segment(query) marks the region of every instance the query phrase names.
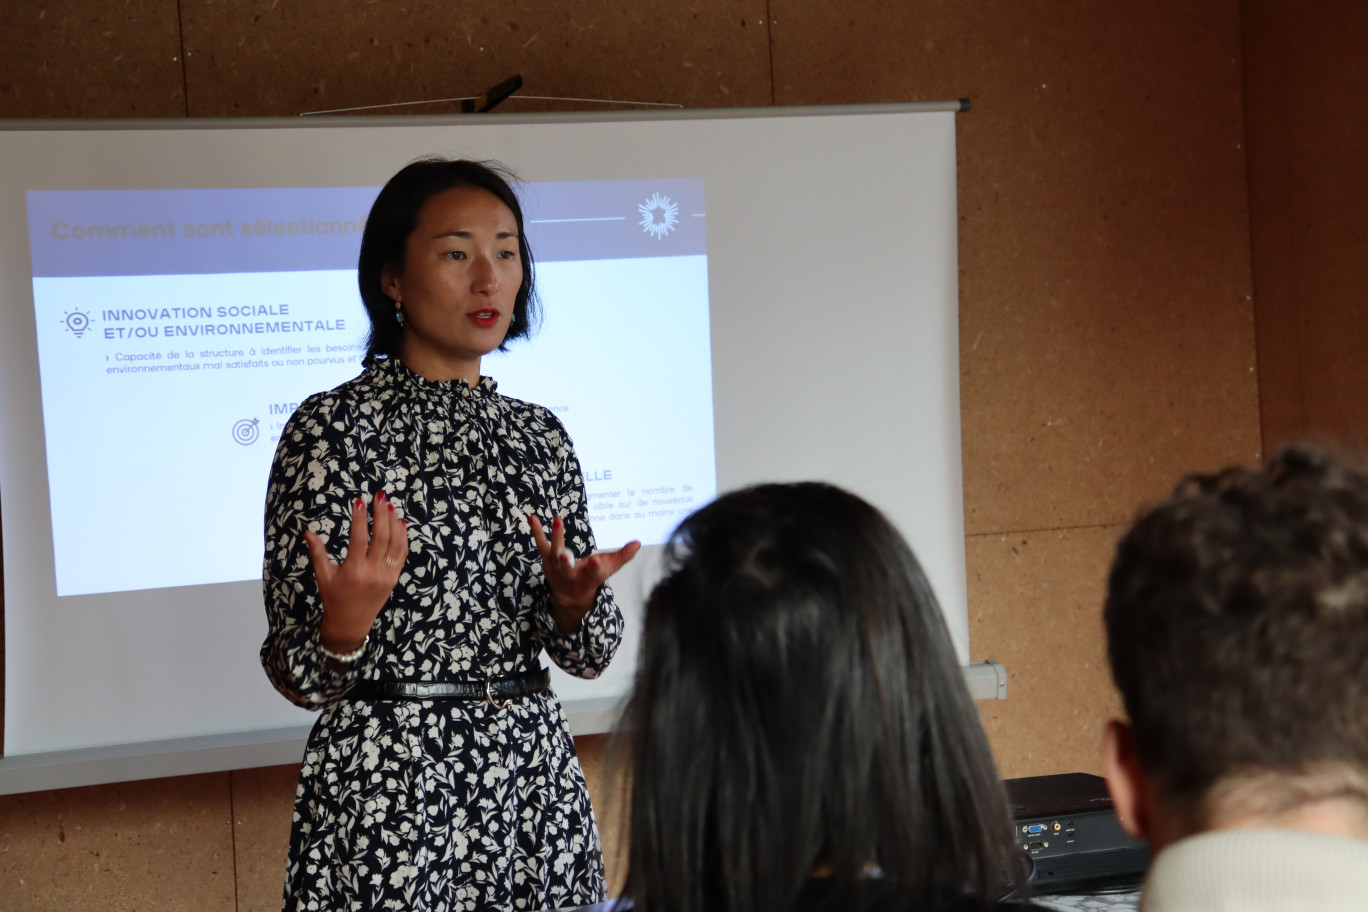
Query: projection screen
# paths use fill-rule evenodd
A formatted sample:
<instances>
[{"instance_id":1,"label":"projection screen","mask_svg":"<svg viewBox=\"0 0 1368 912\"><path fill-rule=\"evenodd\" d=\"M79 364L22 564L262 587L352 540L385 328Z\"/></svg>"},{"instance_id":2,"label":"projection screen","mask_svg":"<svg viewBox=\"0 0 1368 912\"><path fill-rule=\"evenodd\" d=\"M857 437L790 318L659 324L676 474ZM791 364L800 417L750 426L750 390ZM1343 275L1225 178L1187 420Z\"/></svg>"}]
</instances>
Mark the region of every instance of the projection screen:
<instances>
[{"instance_id":1,"label":"projection screen","mask_svg":"<svg viewBox=\"0 0 1368 912\"><path fill-rule=\"evenodd\" d=\"M357 374L367 326L353 277L360 230L378 186L409 160L431 154L501 160L518 174L546 317L538 335L483 363L503 392L552 407L576 440L600 548L640 538L644 554L613 582L628 618L628 635L606 676L588 683L558 673L553 682L576 732L603 731L632 679L639 608L658 570L658 546L681 517L717 494L759 481L821 479L849 487L883 508L914 546L942 602L962 663L968 660L959 422L954 115L959 103L631 115L75 123L14 122L0 126L0 297L9 330L0 335L0 491L4 568L4 757L0 759L0 792L295 761L311 718L271 690L256 657L265 632L260 580L264 483L279 429L299 400Z\"/></svg>"}]
</instances>

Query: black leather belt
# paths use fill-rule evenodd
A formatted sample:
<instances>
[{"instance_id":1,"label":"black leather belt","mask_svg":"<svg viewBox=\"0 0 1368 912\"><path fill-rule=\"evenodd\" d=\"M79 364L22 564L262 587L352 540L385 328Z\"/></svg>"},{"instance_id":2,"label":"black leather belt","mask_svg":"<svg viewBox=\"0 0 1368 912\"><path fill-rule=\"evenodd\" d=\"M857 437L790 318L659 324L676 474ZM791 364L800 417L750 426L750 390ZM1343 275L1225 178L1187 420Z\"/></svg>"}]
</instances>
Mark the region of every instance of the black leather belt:
<instances>
[{"instance_id":1,"label":"black leather belt","mask_svg":"<svg viewBox=\"0 0 1368 912\"><path fill-rule=\"evenodd\" d=\"M501 707L514 698L532 695L548 688L550 679L548 668L543 667L538 670L499 676L490 676L484 680L448 681L361 681L348 693L352 699L373 700L439 699L484 700L497 707Z\"/></svg>"}]
</instances>

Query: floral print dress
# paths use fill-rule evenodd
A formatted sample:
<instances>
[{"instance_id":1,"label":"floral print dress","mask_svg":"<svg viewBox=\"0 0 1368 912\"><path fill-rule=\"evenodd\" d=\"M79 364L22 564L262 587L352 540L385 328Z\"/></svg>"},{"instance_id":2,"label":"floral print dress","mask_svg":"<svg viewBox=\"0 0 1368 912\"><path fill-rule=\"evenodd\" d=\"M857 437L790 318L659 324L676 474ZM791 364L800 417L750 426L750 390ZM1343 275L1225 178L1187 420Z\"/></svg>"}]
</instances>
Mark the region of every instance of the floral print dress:
<instances>
[{"instance_id":1,"label":"floral print dress","mask_svg":"<svg viewBox=\"0 0 1368 912\"><path fill-rule=\"evenodd\" d=\"M488 702L459 700L353 701L347 694L360 680L475 680L537 668L543 648L565 670L590 679L607 667L621 637L622 617L606 584L579 631L567 636L556 627L528 516L563 517L567 550L580 557L593 551L582 474L563 425L546 409L499 395L489 377L477 384L428 382L393 358L370 360L360 377L302 403L282 432L271 473L266 505L264 593L269 629L260 657L270 680L292 703L321 711L307 743L296 797L285 890L286 910L406 910L541 909L592 903L605 896L600 844L585 784L559 701L549 690L496 708ZM407 524L410 552L394 592L373 626L364 656L350 667L324 660L317 649L321 605L302 534L307 527L323 536L335 561L345 557L352 502L383 489Z\"/></svg>"}]
</instances>

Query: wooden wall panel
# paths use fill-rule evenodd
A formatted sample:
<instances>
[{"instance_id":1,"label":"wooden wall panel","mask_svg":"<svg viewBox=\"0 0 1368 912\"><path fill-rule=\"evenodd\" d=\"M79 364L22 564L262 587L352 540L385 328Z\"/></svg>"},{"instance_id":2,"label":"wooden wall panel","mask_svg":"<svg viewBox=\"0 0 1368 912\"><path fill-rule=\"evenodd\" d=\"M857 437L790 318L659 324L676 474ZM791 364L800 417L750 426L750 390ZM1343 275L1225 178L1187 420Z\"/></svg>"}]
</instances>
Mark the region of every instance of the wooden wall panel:
<instances>
[{"instance_id":1,"label":"wooden wall panel","mask_svg":"<svg viewBox=\"0 0 1368 912\"><path fill-rule=\"evenodd\" d=\"M440 0L419 0L401 5L304 0L289 3L182 0L185 28L188 96L192 116L292 115L308 111L474 95L518 72L525 78L522 94L681 104L690 108L769 104L771 100L764 0L709 0L688 4L605 3L601 0L574 0L549 6L529 0L474 0L457 4ZM573 104L517 99L500 108L505 111L604 109L604 104ZM398 113L448 113L460 110L457 104L399 108Z\"/></svg>"},{"instance_id":2,"label":"wooden wall panel","mask_svg":"<svg viewBox=\"0 0 1368 912\"><path fill-rule=\"evenodd\" d=\"M233 844L236 877L236 912L277 912L281 908L294 800L299 772L299 763L231 772Z\"/></svg>"},{"instance_id":3,"label":"wooden wall panel","mask_svg":"<svg viewBox=\"0 0 1368 912\"><path fill-rule=\"evenodd\" d=\"M1299 435L1330 436L1361 447L1368 446L1368 423L1362 403L1368 395L1368 308L1364 304L1364 288L1368 286L1368 129L1368 5L1348 0L1298 4L1277 0L1246 0L1244 14L1248 110L1250 114L1250 188L1258 318L1265 445L1271 447Z\"/></svg>"},{"instance_id":4,"label":"wooden wall panel","mask_svg":"<svg viewBox=\"0 0 1368 912\"><path fill-rule=\"evenodd\" d=\"M884 0L849 6L778 0L773 4L775 95L781 105L969 97L974 109L959 119L961 361L966 523L969 534L1120 522L1186 470L1254 459L1258 450L1258 421L1245 191L1238 14L1235 3L974 3Z\"/></svg>"},{"instance_id":5,"label":"wooden wall panel","mask_svg":"<svg viewBox=\"0 0 1368 912\"><path fill-rule=\"evenodd\" d=\"M7 912L38 912L44 910L194 909L198 912L235 912L233 838L230 822L228 774L221 773L0 797L0 907Z\"/></svg>"},{"instance_id":6,"label":"wooden wall panel","mask_svg":"<svg viewBox=\"0 0 1368 912\"><path fill-rule=\"evenodd\" d=\"M981 705L981 713L1005 776L1096 769L1099 725L1119 706L1105 673L1102 630L1096 618L1116 527L1190 471L1257 459L1260 445L1244 164L1239 20L1237 3L1187 4L897 2L893 0L843 6L776 0L773 7L775 98L782 105L970 97L973 109L959 118L961 380L971 651L1004 662L1010 676L1008 701Z\"/></svg>"},{"instance_id":7,"label":"wooden wall panel","mask_svg":"<svg viewBox=\"0 0 1368 912\"><path fill-rule=\"evenodd\" d=\"M105 117L173 117L185 115L177 0L46 0L0 3L0 33L5 45L0 57L0 118Z\"/></svg>"},{"instance_id":8,"label":"wooden wall panel","mask_svg":"<svg viewBox=\"0 0 1368 912\"><path fill-rule=\"evenodd\" d=\"M1270 453L1278 444L1306 433L1301 351L1302 319L1295 306L1297 292L1289 124L1290 90L1287 77L1287 11L1282 0L1244 0L1241 13L1251 237L1252 276L1254 288L1262 445Z\"/></svg>"},{"instance_id":9,"label":"wooden wall panel","mask_svg":"<svg viewBox=\"0 0 1368 912\"><path fill-rule=\"evenodd\" d=\"M1103 722L1122 713L1119 696L1112 685L1107 665L1101 619L1106 577L1116 542L1127 526L1121 525L1080 529L971 536L967 541L972 658L976 661L995 659L1008 671L1008 698L1004 701L982 701L977 704L1002 777L1009 778L1075 771L1101 773L1099 746Z\"/></svg>"},{"instance_id":10,"label":"wooden wall panel","mask_svg":"<svg viewBox=\"0 0 1368 912\"><path fill-rule=\"evenodd\" d=\"M1290 173L1295 203L1294 248L1297 261L1297 310L1304 318L1302 353L1307 432L1330 434L1358 446L1368 446L1368 417L1363 404L1368 400L1368 306L1364 306L1368 277L1368 118L1368 5L1350 0L1327 0L1318 3L1289 5L1287 89L1295 104L1288 107L1288 134L1294 159Z\"/></svg>"}]
</instances>

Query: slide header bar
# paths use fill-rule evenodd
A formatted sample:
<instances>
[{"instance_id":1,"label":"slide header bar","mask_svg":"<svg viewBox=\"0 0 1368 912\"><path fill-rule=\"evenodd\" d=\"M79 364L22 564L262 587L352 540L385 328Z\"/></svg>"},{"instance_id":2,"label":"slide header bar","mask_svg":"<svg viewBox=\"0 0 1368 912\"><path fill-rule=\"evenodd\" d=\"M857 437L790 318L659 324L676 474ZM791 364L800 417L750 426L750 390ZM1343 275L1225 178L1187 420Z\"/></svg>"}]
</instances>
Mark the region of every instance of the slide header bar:
<instances>
[{"instance_id":1,"label":"slide header bar","mask_svg":"<svg viewBox=\"0 0 1368 912\"><path fill-rule=\"evenodd\" d=\"M355 269L366 217L379 187L135 190L31 190L26 193L33 277L174 275ZM702 178L549 182L519 185L527 234L536 260L544 262L705 254L705 210Z\"/></svg>"}]
</instances>

